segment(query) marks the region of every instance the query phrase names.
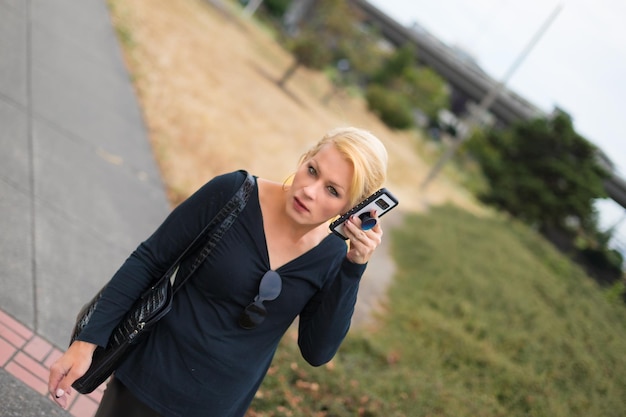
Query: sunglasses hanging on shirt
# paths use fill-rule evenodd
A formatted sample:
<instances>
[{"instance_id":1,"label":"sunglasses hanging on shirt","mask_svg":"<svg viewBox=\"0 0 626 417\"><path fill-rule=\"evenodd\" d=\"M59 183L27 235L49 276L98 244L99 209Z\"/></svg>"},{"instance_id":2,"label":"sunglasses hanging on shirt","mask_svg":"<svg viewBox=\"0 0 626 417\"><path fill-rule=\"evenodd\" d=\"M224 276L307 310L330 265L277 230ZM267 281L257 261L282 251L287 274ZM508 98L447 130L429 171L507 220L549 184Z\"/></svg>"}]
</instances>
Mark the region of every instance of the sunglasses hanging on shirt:
<instances>
[{"instance_id":1,"label":"sunglasses hanging on shirt","mask_svg":"<svg viewBox=\"0 0 626 417\"><path fill-rule=\"evenodd\" d=\"M239 319L239 325L245 329L253 329L263 322L267 315L267 310L262 302L267 301L271 301L275 299L280 295L282 288L282 281L280 276L276 271L270 270L265 273L260 282L259 287L259 293L249 305L243 311Z\"/></svg>"}]
</instances>

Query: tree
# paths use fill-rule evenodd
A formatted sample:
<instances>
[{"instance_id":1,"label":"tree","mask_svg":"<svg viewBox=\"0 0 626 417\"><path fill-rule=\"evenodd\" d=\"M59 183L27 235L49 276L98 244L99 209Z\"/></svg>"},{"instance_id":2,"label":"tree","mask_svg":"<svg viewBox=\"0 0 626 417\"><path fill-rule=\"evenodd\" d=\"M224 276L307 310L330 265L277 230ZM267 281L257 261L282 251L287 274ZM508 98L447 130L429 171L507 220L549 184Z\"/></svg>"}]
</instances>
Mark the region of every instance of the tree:
<instances>
[{"instance_id":1,"label":"tree","mask_svg":"<svg viewBox=\"0 0 626 417\"><path fill-rule=\"evenodd\" d=\"M401 93L406 97L413 107L419 109L431 119L436 119L438 112L442 109L449 107L449 91L443 79L434 71L428 67L418 66L410 66L404 70L400 76L393 79L390 83L391 88Z\"/></svg>"},{"instance_id":2,"label":"tree","mask_svg":"<svg viewBox=\"0 0 626 417\"><path fill-rule=\"evenodd\" d=\"M344 0L321 0L312 11L311 15L307 18L306 23L295 36L287 41L287 47L294 55L295 61L285 72L278 83L282 87L293 75L300 66L316 69L321 69L328 65L335 60L335 52L342 39L349 38L354 26L355 20L350 17L349 8Z\"/></svg>"},{"instance_id":3,"label":"tree","mask_svg":"<svg viewBox=\"0 0 626 417\"><path fill-rule=\"evenodd\" d=\"M328 50L318 40L314 33L308 32L301 32L298 37L292 40L288 46L294 56L294 61L290 67L286 71L278 82L279 87L284 87L285 83L289 80L300 66L303 66L314 69L321 69L329 63L332 56Z\"/></svg>"},{"instance_id":4,"label":"tree","mask_svg":"<svg viewBox=\"0 0 626 417\"><path fill-rule=\"evenodd\" d=\"M554 117L519 123L506 130L493 130L468 140L466 146L471 154L477 158L491 189L481 196L486 201L535 226L544 233L555 230L566 232L574 230L583 230L593 233L597 230L597 218L594 206L595 199L606 197L602 181L609 175L596 160L596 148L574 130L570 117L564 113L559 113Z\"/></svg>"},{"instance_id":5,"label":"tree","mask_svg":"<svg viewBox=\"0 0 626 417\"><path fill-rule=\"evenodd\" d=\"M371 81L381 85L388 85L395 79L402 76L403 73L408 69L416 65L416 59L414 50L409 44L396 50L382 64L378 71L376 72Z\"/></svg>"},{"instance_id":6,"label":"tree","mask_svg":"<svg viewBox=\"0 0 626 417\"><path fill-rule=\"evenodd\" d=\"M418 109L432 119L436 118L438 111L449 106L449 91L444 80L436 72L429 68L417 64L414 47L407 45L396 50L382 65L372 78L372 82L396 93L403 96L407 104L413 109Z\"/></svg>"},{"instance_id":7,"label":"tree","mask_svg":"<svg viewBox=\"0 0 626 417\"><path fill-rule=\"evenodd\" d=\"M411 110L411 106L405 96L394 91L385 88L377 84L371 84L366 90L366 99L368 104L368 108L374 113L389 127L397 129L407 129L413 127L414 123L413 114Z\"/></svg>"}]
</instances>

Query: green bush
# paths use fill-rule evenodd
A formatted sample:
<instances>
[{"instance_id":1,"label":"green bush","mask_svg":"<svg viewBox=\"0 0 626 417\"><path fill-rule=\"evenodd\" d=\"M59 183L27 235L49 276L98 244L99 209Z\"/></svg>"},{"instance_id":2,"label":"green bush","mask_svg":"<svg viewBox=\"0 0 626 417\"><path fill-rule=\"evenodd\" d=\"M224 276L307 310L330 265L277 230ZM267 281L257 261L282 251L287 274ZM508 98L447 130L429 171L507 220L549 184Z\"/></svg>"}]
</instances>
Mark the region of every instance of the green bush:
<instances>
[{"instance_id":1,"label":"green bush","mask_svg":"<svg viewBox=\"0 0 626 417\"><path fill-rule=\"evenodd\" d=\"M480 197L486 202L508 212L517 218L545 232L553 230L567 232L572 230L572 221L578 222L581 230L591 234L596 231L595 200L606 197L603 182L608 176L598 161L596 147L575 131L571 118L560 112L557 116L519 122L506 129L494 129L472 138L465 146L481 165L484 174L490 185L488 193Z\"/></svg>"},{"instance_id":2,"label":"green bush","mask_svg":"<svg viewBox=\"0 0 626 417\"><path fill-rule=\"evenodd\" d=\"M378 115L382 121L390 127L398 129L407 129L414 126L414 122L411 105L405 97L398 93L387 89L379 85L373 84L368 87L366 93L366 97L369 109Z\"/></svg>"},{"instance_id":3,"label":"green bush","mask_svg":"<svg viewBox=\"0 0 626 417\"><path fill-rule=\"evenodd\" d=\"M292 0L264 0L263 5L267 10L270 15L277 17L282 17L286 11L291 1Z\"/></svg>"},{"instance_id":4,"label":"green bush","mask_svg":"<svg viewBox=\"0 0 626 417\"><path fill-rule=\"evenodd\" d=\"M293 39L288 45L288 47L295 56L297 60L300 64L312 69L323 69L331 60L332 56L331 52L320 43L315 34L315 33L303 31L298 37Z\"/></svg>"},{"instance_id":5,"label":"green bush","mask_svg":"<svg viewBox=\"0 0 626 417\"><path fill-rule=\"evenodd\" d=\"M616 250L604 247L605 248L587 248L580 250L576 260L583 265L588 274L594 278L600 283L606 285L611 285L623 278L623 256Z\"/></svg>"}]
</instances>

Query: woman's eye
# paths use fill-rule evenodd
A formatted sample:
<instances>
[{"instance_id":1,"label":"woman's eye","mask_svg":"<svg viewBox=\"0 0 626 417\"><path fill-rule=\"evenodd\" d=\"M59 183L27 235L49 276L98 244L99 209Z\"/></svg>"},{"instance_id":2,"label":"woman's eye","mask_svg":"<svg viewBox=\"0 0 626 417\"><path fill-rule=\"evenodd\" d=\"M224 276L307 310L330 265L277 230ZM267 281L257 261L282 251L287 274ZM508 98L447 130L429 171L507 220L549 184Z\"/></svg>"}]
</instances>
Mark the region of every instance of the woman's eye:
<instances>
[{"instance_id":1,"label":"woman's eye","mask_svg":"<svg viewBox=\"0 0 626 417\"><path fill-rule=\"evenodd\" d=\"M312 175L316 175L316 170L313 166L309 166L308 169L309 174Z\"/></svg>"},{"instance_id":2,"label":"woman's eye","mask_svg":"<svg viewBox=\"0 0 626 417\"><path fill-rule=\"evenodd\" d=\"M331 195L335 196L335 197L339 196L339 194L335 188L331 186L328 186L327 188Z\"/></svg>"}]
</instances>

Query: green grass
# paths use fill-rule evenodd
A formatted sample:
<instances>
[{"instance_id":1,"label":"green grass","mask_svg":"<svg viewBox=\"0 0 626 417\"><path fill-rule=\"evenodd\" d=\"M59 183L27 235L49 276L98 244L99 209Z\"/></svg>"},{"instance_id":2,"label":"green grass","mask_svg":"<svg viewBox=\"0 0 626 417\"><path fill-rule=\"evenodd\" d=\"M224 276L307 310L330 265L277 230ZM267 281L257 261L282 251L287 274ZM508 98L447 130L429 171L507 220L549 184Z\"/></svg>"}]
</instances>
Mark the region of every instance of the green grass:
<instances>
[{"instance_id":1,"label":"green grass","mask_svg":"<svg viewBox=\"0 0 626 417\"><path fill-rule=\"evenodd\" d=\"M443 207L425 215L408 217L403 227L390 234L398 270L389 293L389 311L376 331L351 332L331 366L312 368L302 361L290 336L283 341L270 372L252 406L249 416L366 416L454 416L536 416L557 417L624 416L626 410L626 306L613 301L578 268L525 226L502 218L480 218L451 207Z\"/></svg>"},{"instance_id":2,"label":"green grass","mask_svg":"<svg viewBox=\"0 0 626 417\"><path fill-rule=\"evenodd\" d=\"M131 51L136 45L133 35L133 32L129 26L128 19L128 11L125 5L118 1L108 0L107 4L110 11L113 22L113 26L116 32L118 39L125 49Z\"/></svg>"}]
</instances>

